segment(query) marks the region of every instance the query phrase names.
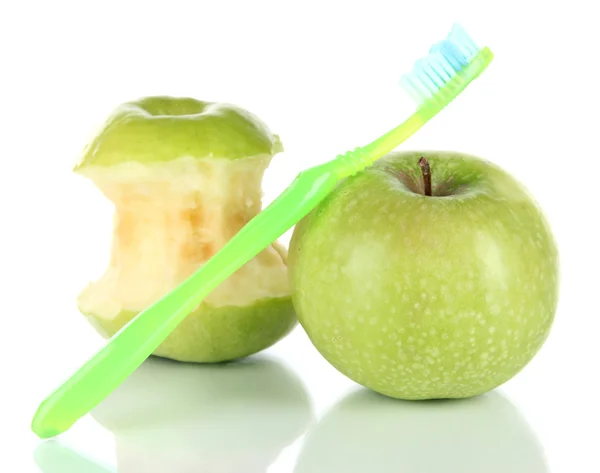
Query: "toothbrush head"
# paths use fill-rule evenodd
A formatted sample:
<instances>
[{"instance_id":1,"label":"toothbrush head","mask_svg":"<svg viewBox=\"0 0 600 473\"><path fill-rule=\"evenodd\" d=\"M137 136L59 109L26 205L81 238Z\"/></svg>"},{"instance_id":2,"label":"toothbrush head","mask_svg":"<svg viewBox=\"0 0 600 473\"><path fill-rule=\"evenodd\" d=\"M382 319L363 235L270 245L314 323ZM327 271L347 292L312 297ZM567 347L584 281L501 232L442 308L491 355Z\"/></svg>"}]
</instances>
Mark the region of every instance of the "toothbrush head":
<instances>
[{"instance_id":1,"label":"toothbrush head","mask_svg":"<svg viewBox=\"0 0 600 473\"><path fill-rule=\"evenodd\" d=\"M493 58L493 53L486 47L480 49L460 25L455 24L446 38L432 46L427 57L417 60L412 71L404 75L400 81L403 88L416 102L420 106L434 105L438 108L442 108L452 101L462 90L486 68Z\"/></svg>"}]
</instances>

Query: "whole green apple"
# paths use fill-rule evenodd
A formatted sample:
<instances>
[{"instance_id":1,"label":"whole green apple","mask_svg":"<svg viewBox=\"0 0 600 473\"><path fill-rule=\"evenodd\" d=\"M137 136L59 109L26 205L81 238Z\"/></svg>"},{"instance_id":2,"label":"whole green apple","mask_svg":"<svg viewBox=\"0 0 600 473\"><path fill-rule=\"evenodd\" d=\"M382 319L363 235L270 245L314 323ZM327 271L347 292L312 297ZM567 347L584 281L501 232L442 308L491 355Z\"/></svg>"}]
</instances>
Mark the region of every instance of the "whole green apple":
<instances>
[{"instance_id":1,"label":"whole green apple","mask_svg":"<svg viewBox=\"0 0 600 473\"><path fill-rule=\"evenodd\" d=\"M290 247L289 258L294 305L301 324L316 347L333 366L356 382L388 396L405 399L458 398L474 396L496 388L519 372L536 354L549 335L558 300L558 252L544 214L522 185L502 169L480 158L453 152L426 151L391 153L366 170L345 180L315 209L295 227Z\"/></svg>"},{"instance_id":2,"label":"whole green apple","mask_svg":"<svg viewBox=\"0 0 600 473\"><path fill-rule=\"evenodd\" d=\"M261 179L273 156L283 150L280 141L258 117L239 107L228 104L206 102L188 98L157 96L120 105L85 150L76 172L90 179L114 205L115 213L110 262L104 275L87 286L78 297L78 308L104 336L112 336L137 314L172 290L200 267L261 210ZM288 281L285 249L276 242L247 263L218 287L168 336L153 354L182 361L201 362L218 362L246 356L268 347L286 335L297 323L292 305Z\"/></svg>"}]
</instances>

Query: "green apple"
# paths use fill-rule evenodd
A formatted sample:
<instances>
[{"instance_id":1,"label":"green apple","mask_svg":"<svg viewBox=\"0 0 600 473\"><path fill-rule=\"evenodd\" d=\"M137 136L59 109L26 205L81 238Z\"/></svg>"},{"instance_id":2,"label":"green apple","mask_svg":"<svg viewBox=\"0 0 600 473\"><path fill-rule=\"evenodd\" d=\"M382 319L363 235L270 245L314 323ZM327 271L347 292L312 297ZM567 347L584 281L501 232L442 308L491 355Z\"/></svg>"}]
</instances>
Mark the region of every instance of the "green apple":
<instances>
[{"instance_id":1,"label":"green apple","mask_svg":"<svg viewBox=\"0 0 600 473\"><path fill-rule=\"evenodd\" d=\"M282 150L281 142L258 118L247 111L233 105L204 102L188 98L150 97L119 106L87 148L75 171L91 180L115 206L114 230L109 267L103 277L84 288L78 299L79 308L103 335L112 336L139 312L169 292L189 276L214 254L261 209L261 185L263 174L273 156ZM290 297L285 249L276 242L250 261L210 294L156 350L154 354L187 362L218 362L246 356L268 347L286 335L297 324Z\"/></svg>"},{"instance_id":2,"label":"green apple","mask_svg":"<svg viewBox=\"0 0 600 473\"><path fill-rule=\"evenodd\" d=\"M355 473L373 471L379 473L412 473L417 472L440 473L547 473L548 469L540 443L526 421L509 400L496 391L475 398L453 401L435 401L420 403L396 401L365 390L361 390L345 397L331 409L307 435L300 453L295 473L329 473L334 472Z\"/></svg>"},{"instance_id":3,"label":"green apple","mask_svg":"<svg viewBox=\"0 0 600 473\"><path fill-rule=\"evenodd\" d=\"M294 306L301 324L316 347L333 366L356 382L388 396L405 399L458 398L475 396L501 385L525 367L546 341L552 325L558 300L558 253L551 231L540 208L521 184L500 168L477 157L451 152L428 151L391 153L366 170L345 180L313 211L294 228L289 257Z\"/></svg>"}]
</instances>

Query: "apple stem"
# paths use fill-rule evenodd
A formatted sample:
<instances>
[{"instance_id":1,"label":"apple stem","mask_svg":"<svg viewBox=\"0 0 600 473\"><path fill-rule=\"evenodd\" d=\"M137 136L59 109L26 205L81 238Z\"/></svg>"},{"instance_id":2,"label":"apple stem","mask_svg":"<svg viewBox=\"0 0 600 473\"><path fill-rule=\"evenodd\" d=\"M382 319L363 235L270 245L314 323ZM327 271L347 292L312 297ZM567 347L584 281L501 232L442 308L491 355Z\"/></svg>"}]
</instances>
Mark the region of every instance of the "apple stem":
<instances>
[{"instance_id":1,"label":"apple stem","mask_svg":"<svg viewBox=\"0 0 600 473\"><path fill-rule=\"evenodd\" d=\"M424 191L424 196L432 196L431 177L431 172L430 167L428 161L425 157L421 157L418 162L422 172L423 177Z\"/></svg>"}]
</instances>

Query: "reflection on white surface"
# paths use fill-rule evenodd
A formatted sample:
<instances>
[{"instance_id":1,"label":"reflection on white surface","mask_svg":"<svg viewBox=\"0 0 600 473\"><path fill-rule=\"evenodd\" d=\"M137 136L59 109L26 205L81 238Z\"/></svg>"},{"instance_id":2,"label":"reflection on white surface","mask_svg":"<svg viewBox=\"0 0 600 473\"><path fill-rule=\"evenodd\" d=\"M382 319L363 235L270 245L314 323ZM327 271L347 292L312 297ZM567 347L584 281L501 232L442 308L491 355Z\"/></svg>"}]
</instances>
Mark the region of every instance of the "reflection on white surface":
<instances>
[{"instance_id":1,"label":"reflection on white surface","mask_svg":"<svg viewBox=\"0 0 600 473\"><path fill-rule=\"evenodd\" d=\"M541 448L535 436L519 413L509 400L496 392L475 398L463 400L408 402L389 399L366 390L360 390L345 397L330 410L308 435L299 457L296 473L370 472L389 473L542 473L549 472Z\"/></svg>"},{"instance_id":2,"label":"reflection on white surface","mask_svg":"<svg viewBox=\"0 0 600 473\"><path fill-rule=\"evenodd\" d=\"M308 396L300 380L291 372L278 362L262 358L248 359L241 362L212 365L183 364L154 358L147 361L91 414L96 420L115 435L118 473L188 473L197 472L240 473L265 472L283 449L304 433L313 416ZM70 472L91 473L109 472L86 458L55 443L46 443L41 446L46 452L36 452L36 461L44 473Z\"/></svg>"},{"instance_id":3,"label":"reflection on white surface","mask_svg":"<svg viewBox=\"0 0 600 473\"><path fill-rule=\"evenodd\" d=\"M114 470L102 465L67 447L60 444L54 440L50 440L40 444L34 453L35 462L43 473L113 473Z\"/></svg>"}]
</instances>

